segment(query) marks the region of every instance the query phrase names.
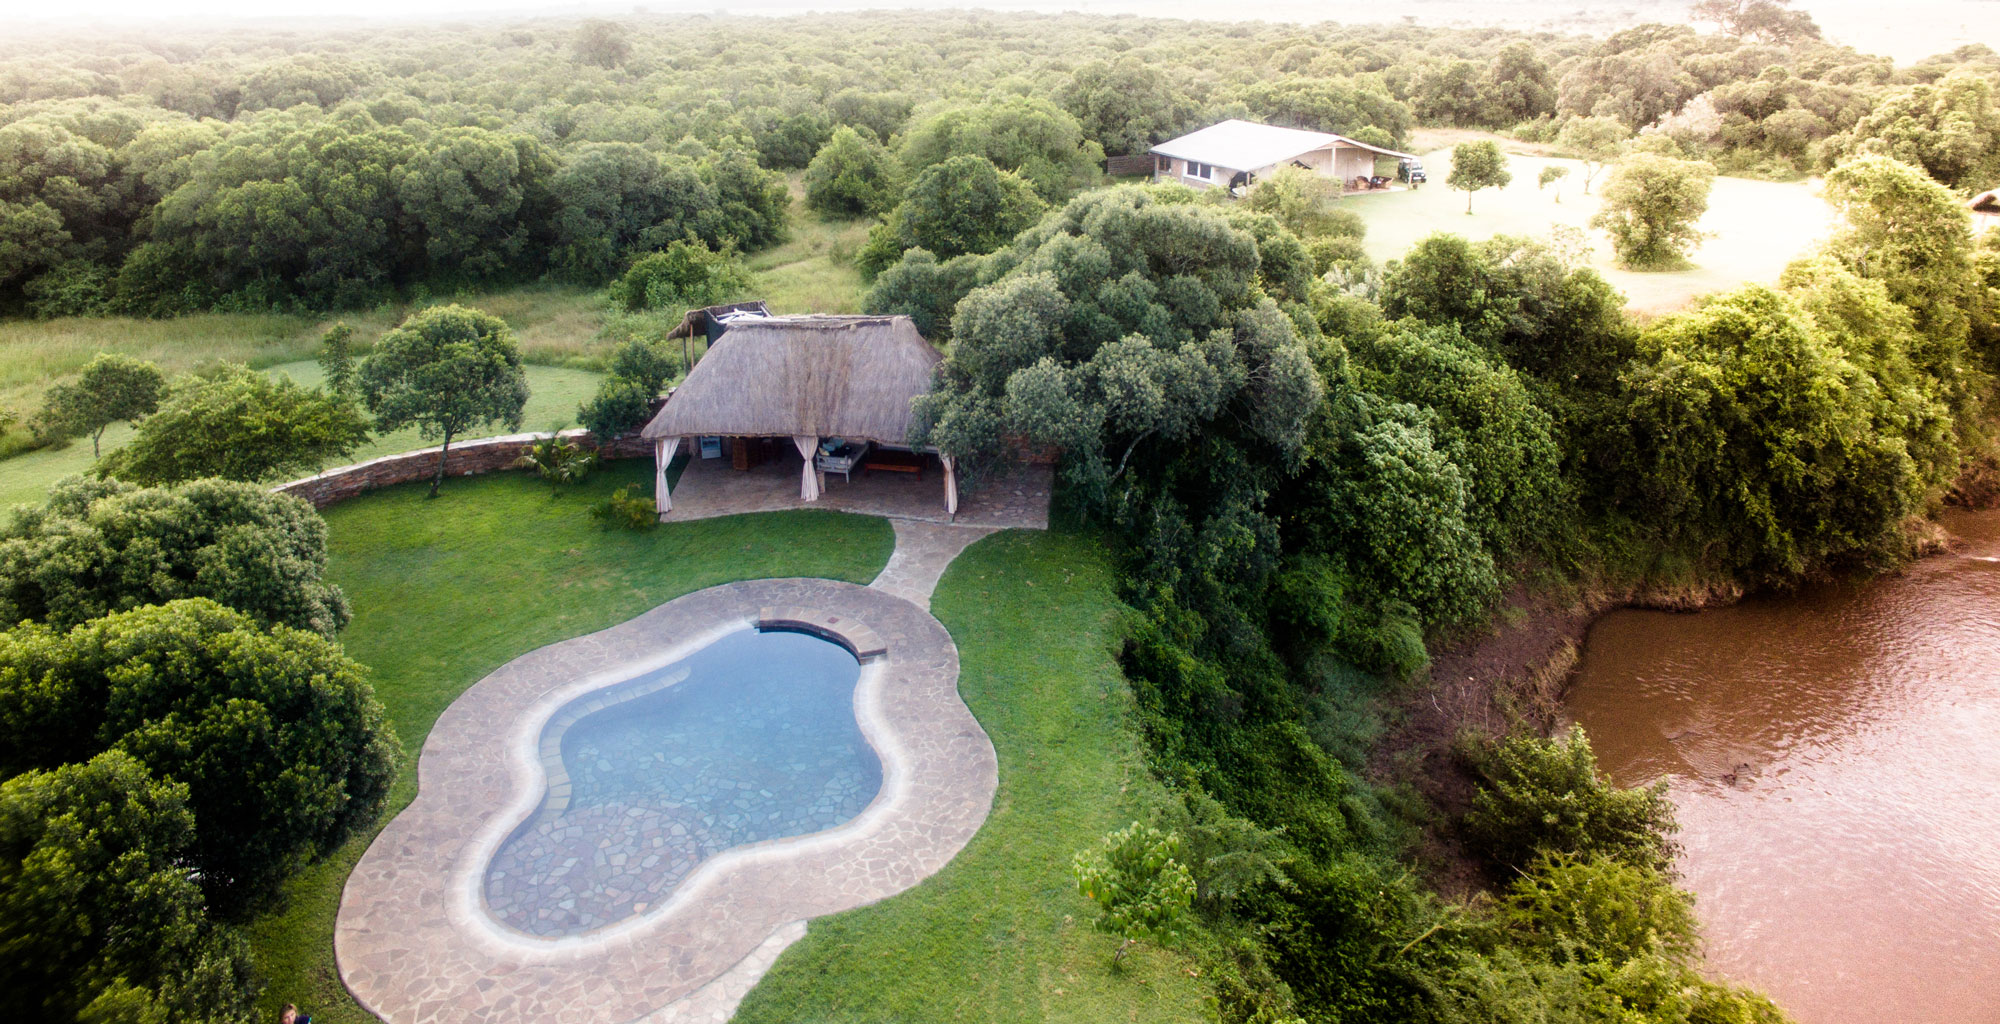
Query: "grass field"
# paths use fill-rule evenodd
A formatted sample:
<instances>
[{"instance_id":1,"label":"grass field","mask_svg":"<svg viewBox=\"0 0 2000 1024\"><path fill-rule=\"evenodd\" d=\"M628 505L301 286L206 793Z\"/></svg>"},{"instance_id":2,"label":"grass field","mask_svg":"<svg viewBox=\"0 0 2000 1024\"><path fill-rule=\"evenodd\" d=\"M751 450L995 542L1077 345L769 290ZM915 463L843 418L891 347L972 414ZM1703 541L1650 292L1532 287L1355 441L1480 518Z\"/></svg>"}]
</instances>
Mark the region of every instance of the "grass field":
<instances>
[{"instance_id":1,"label":"grass field","mask_svg":"<svg viewBox=\"0 0 2000 1024\"><path fill-rule=\"evenodd\" d=\"M740 579L802 575L866 583L881 570L894 544L887 521L829 512L782 512L669 524L645 533L601 530L586 510L620 484L646 484L651 463L637 460L615 463L559 497L536 478L512 472L448 481L439 500L425 501L423 484L391 488L330 508L329 576L345 589L356 615L340 639L350 655L370 668L373 685L409 755L383 822L415 796L415 757L437 716L465 688L510 659L546 644L608 627L681 594ZM341 887L374 833L370 830L292 880L286 911L257 920L252 929L253 952L269 983L264 1002L270 1017L291 1001L325 1024L361 1024L375 1020L349 998L335 971L331 938Z\"/></svg>"},{"instance_id":2,"label":"grass field","mask_svg":"<svg viewBox=\"0 0 2000 1024\"><path fill-rule=\"evenodd\" d=\"M82 439L62 448L43 448L0 461L0 516L17 503L40 503L51 485L66 476L87 472L93 461L89 439ZM572 425L578 405L593 394L603 375L585 370L532 365L526 367L531 393L523 421L523 430L542 431L554 424ZM373 438L352 456L353 462L435 444L422 439L415 428L408 428ZM318 364L311 360L279 363L269 368L310 386L318 384L323 378ZM132 429L120 424L107 430L102 446L107 452L125 444L131 437Z\"/></svg>"},{"instance_id":3,"label":"grass field","mask_svg":"<svg viewBox=\"0 0 2000 1024\"><path fill-rule=\"evenodd\" d=\"M1120 604L1112 594L1113 574L1102 548L1084 536L1012 530L980 541L953 562L933 599L933 611L951 632L961 655L960 692L995 743L1001 779L991 816L965 850L936 875L904 894L871 906L812 921L807 936L787 951L740 1007L737 1024L880 1022L1196 1021L1209 1019L1202 1002L1210 991L1189 958L1142 946L1119 973L1109 967L1117 941L1090 928L1093 908L1078 894L1068 866L1075 853L1135 819L1144 820L1165 794L1140 761L1141 742L1131 717L1129 692L1113 656L1120 636Z\"/></svg>"},{"instance_id":4,"label":"grass field","mask_svg":"<svg viewBox=\"0 0 2000 1024\"><path fill-rule=\"evenodd\" d=\"M1615 268L1608 237L1598 230L1589 232L1594 246L1591 264L1627 296L1629 308L1644 313L1670 311L1705 293L1725 290L1747 281L1775 281L1783 267L1832 231L1834 211L1816 194L1817 182L1782 183L1718 176L1700 227L1711 235L1693 255L1691 270L1645 273ZM1466 215L1467 195L1444 186L1450 171L1450 149L1437 149L1423 155L1430 183L1417 190L1353 195L1340 200L1343 207L1359 213L1367 223L1366 249L1378 262L1398 258L1425 236L1443 230L1477 240L1500 234L1546 237L1555 225L1585 228L1600 204L1596 192L1609 170L1595 176L1592 195L1583 194L1582 166L1578 161L1531 154L1503 140L1513 181L1506 188L1481 190L1471 197L1473 214ZM1548 165L1570 166L1571 174L1562 181L1560 204L1552 191L1536 187L1541 170Z\"/></svg>"}]
</instances>

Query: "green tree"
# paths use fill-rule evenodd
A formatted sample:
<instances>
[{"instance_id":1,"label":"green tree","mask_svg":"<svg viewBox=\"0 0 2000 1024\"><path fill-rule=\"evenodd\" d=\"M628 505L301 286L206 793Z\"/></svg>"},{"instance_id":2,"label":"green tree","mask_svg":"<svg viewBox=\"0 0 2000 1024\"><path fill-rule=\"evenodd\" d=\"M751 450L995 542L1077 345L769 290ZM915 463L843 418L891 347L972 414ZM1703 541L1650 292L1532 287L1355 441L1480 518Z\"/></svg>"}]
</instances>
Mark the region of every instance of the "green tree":
<instances>
[{"instance_id":1,"label":"green tree","mask_svg":"<svg viewBox=\"0 0 2000 1024\"><path fill-rule=\"evenodd\" d=\"M1550 165L1543 168L1538 178L1538 189L1545 189L1552 184L1556 186L1554 194L1556 204L1560 203L1561 185L1561 180L1570 173L1570 167L1559 165Z\"/></svg>"},{"instance_id":2,"label":"green tree","mask_svg":"<svg viewBox=\"0 0 2000 1024\"><path fill-rule=\"evenodd\" d=\"M677 240L663 250L642 256L608 289L611 300L627 311L660 310L669 312L718 304L740 298L750 288L751 278L733 249L713 250L699 240Z\"/></svg>"},{"instance_id":3,"label":"green tree","mask_svg":"<svg viewBox=\"0 0 2000 1024\"><path fill-rule=\"evenodd\" d=\"M1609 232L1620 263L1629 269L1660 270L1682 267L1703 236L1697 225L1706 210L1716 171L1711 164L1642 152L1631 154L1621 160L1605 183L1602 205L1590 223Z\"/></svg>"},{"instance_id":4,"label":"green tree","mask_svg":"<svg viewBox=\"0 0 2000 1024\"><path fill-rule=\"evenodd\" d=\"M1308 170L1288 165L1261 179L1249 191L1246 204L1251 210L1273 216L1289 231L1300 238L1309 240L1324 235L1351 235L1359 239L1366 227L1352 211L1332 208L1332 202L1338 198L1339 186L1335 181Z\"/></svg>"},{"instance_id":5,"label":"green tree","mask_svg":"<svg viewBox=\"0 0 2000 1024\"><path fill-rule=\"evenodd\" d=\"M355 330L344 322L337 322L322 335L318 360L322 370L324 386L329 393L352 400L356 398L356 373L352 340Z\"/></svg>"},{"instance_id":6,"label":"green tree","mask_svg":"<svg viewBox=\"0 0 2000 1024\"><path fill-rule=\"evenodd\" d=\"M906 251L898 262L878 275L863 301L863 309L870 314L910 315L919 332L932 342L941 344L951 339L952 318L959 302L979 284L984 261L980 256L965 255L941 263L930 251L919 248Z\"/></svg>"},{"instance_id":7,"label":"green tree","mask_svg":"<svg viewBox=\"0 0 2000 1024\"><path fill-rule=\"evenodd\" d=\"M1631 132L1620 120L1608 116L1575 117L1565 123L1558 136L1558 145L1577 157L1582 162L1584 193L1588 196L1593 179L1608 164L1615 159Z\"/></svg>"},{"instance_id":8,"label":"green tree","mask_svg":"<svg viewBox=\"0 0 2000 1024\"><path fill-rule=\"evenodd\" d=\"M251 484L220 480L200 480L165 488L142 489L120 482L74 477L56 484L43 508L19 507L11 523L0 530L0 622L39 621L61 630L110 613L187 597L207 597L267 624L281 624L331 637L349 620L349 607L340 589L325 579L326 525L302 500Z\"/></svg>"},{"instance_id":9,"label":"green tree","mask_svg":"<svg viewBox=\"0 0 2000 1024\"><path fill-rule=\"evenodd\" d=\"M1080 893L1100 907L1096 928L1122 939L1113 957L1114 963L1122 961L1133 943L1144 940L1167 945L1180 937L1180 924L1192 903L1196 887L1188 868L1180 862L1181 842L1179 834L1167 833L1133 822L1128 828L1108 834L1098 847L1078 853L1071 864Z\"/></svg>"},{"instance_id":10,"label":"green tree","mask_svg":"<svg viewBox=\"0 0 2000 1024\"><path fill-rule=\"evenodd\" d=\"M36 432L46 437L91 436L94 458L101 455L101 439L107 427L120 422L136 422L156 412L167 383L160 369L152 363L117 354L100 353L86 365L75 381L59 383L49 388L43 407L35 419Z\"/></svg>"},{"instance_id":11,"label":"green tree","mask_svg":"<svg viewBox=\"0 0 2000 1024\"><path fill-rule=\"evenodd\" d=\"M1487 123L1499 127L1509 127L1553 114L1556 104L1556 89L1550 67L1529 42L1524 40L1511 43L1501 49L1485 72L1486 79L1480 90L1483 117Z\"/></svg>"},{"instance_id":12,"label":"green tree","mask_svg":"<svg viewBox=\"0 0 2000 1024\"><path fill-rule=\"evenodd\" d=\"M1666 870L1674 850L1667 838L1676 828L1664 783L1641 788L1619 789L1604 779L1581 727L1573 726L1565 737L1548 740L1520 733L1501 740L1476 757L1474 768L1479 780L1464 825L1482 852L1500 866L1525 869L1543 854L1602 855L1648 869Z\"/></svg>"},{"instance_id":13,"label":"green tree","mask_svg":"<svg viewBox=\"0 0 2000 1024\"><path fill-rule=\"evenodd\" d=\"M1040 217L1046 208L1029 183L1013 172L1002 172L983 156L960 155L920 171L904 191L901 202L873 232L856 261L871 277L895 262L909 249L923 248L941 259L989 252L1005 244Z\"/></svg>"},{"instance_id":14,"label":"green tree","mask_svg":"<svg viewBox=\"0 0 2000 1024\"><path fill-rule=\"evenodd\" d=\"M1016 173L1031 184L1042 199L1055 204L1100 181L1105 157L1103 147L1087 136L1079 121L1067 111L1045 99L1012 95L977 105L948 108L928 116L910 127L897 151L904 168L913 174L962 154L982 156L1002 170Z\"/></svg>"},{"instance_id":15,"label":"green tree","mask_svg":"<svg viewBox=\"0 0 2000 1024\"><path fill-rule=\"evenodd\" d=\"M873 139L865 137L849 126L837 130L808 166L804 178L807 206L827 216L868 216L878 214L892 206L902 177L902 168L895 157Z\"/></svg>"},{"instance_id":16,"label":"green tree","mask_svg":"<svg viewBox=\"0 0 2000 1024\"><path fill-rule=\"evenodd\" d=\"M1447 187L1468 192L1467 215L1472 213L1472 193L1490 187L1505 187L1513 178L1506 168L1507 158L1495 142L1488 140L1472 142L1462 143L1455 147L1452 156L1452 168L1447 179Z\"/></svg>"},{"instance_id":17,"label":"green tree","mask_svg":"<svg viewBox=\"0 0 2000 1024\"><path fill-rule=\"evenodd\" d=\"M1078 68L1056 95L1056 101L1078 121L1087 136L1097 142L1105 152L1115 154L1141 154L1151 146L1192 128L1197 112L1195 104L1165 72L1128 53L1112 61L1096 61Z\"/></svg>"},{"instance_id":18,"label":"green tree","mask_svg":"<svg viewBox=\"0 0 2000 1024\"><path fill-rule=\"evenodd\" d=\"M1934 83L1915 84L1887 94L1850 127L1827 141L1827 157L1836 162L1860 156L1884 156L1921 167L1944 185L1976 191L1990 186L2000 175L2000 106L1993 101L1993 83L1989 76L1968 69L1949 74Z\"/></svg>"},{"instance_id":19,"label":"green tree","mask_svg":"<svg viewBox=\"0 0 2000 1024\"><path fill-rule=\"evenodd\" d=\"M281 625L270 626L201 597L112 614L64 632L30 622L0 636L0 733L6 740L0 766L7 774L83 761L111 748L131 754L157 778L185 784L198 829L188 857L213 908L235 916L268 904L287 875L314 857L330 851L379 812L400 760L400 747L359 667L323 636Z\"/></svg>"},{"instance_id":20,"label":"green tree","mask_svg":"<svg viewBox=\"0 0 2000 1024\"><path fill-rule=\"evenodd\" d=\"M0 1013L15 1021L186 1021L195 1024L248 1024L257 987L247 948L240 938L208 923L201 889L190 879L186 859L194 846L195 825L185 785L156 778L129 754L111 749L80 763L18 773L0 784Z\"/></svg>"},{"instance_id":21,"label":"green tree","mask_svg":"<svg viewBox=\"0 0 2000 1024\"><path fill-rule=\"evenodd\" d=\"M649 390L640 382L627 377L611 376L602 382L593 397L578 408L578 422L602 443L624 435L645 423L658 392Z\"/></svg>"},{"instance_id":22,"label":"green tree","mask_svg":"<svg viewBox=\"0 0 2000 1024\"><path fill-rule=\"evenodd\" d=\"M664 248L720 217L719 197L691 160L677 156L662 158L634 143L608 142L583 145L573 149L550 183L556 210L551 225L551 267L558 273L579 283L598 284L610 278L630 257L631 252ZM705 241L719 243L721 239L704 237Z\"/></svg>"},{"instance_id":23,"label":"green tree","mask_svg":"<svg viewBox=\"0 0 2000 1024\"><path fill-rule=\"evenodd\" d=\"M618 67L630 59L632 49L625 27L618 23L592 18L578 28L572 45L578 59L584 63L607 69Z\"/></svg>"},{"instance_id":24,"label":"green tree","mask_svg":"<svg viewBox=\"0 0 2000 1024\"><path fill-rule=\"evenodd\" d=\"M553 209L551 181L558 167L556 157L530 136L501 134L472 126L438 130L420 143L390 175L405 228L424 253L422 266L406 272L429 282L448 284L498 279L539 269L546 253L530 247L540 240Z\"/></svg>"},{"instance_id":25,"label":"green tree","mask_svg":"<svg viewBox=\"0 0 2000 1024\"><path fill-rule=\"evenodd\" d=\"M1806 11L1790 9L1791 0L1700 0L1690 8L1689 16L1693 20L1710 22L1732 34L1782 45L1820 39L1821 30Z\"/></svg>"},{"instance_id":26,"label":"green tree","mask_svg":"<svg viewBox=\"0 0 2000 1024\"><path fill-rule=\"evenodd\" d=\"M130 444L99 459L95 472L144 485L173 483L207 477L257 482L301 470L313 470L352 454L370 435L367 419L351 399L300 386L286 377L252 370L238 364L227 364L206 373L182 375L170 383L159 410L142 422Z\"/></svg>"},{"instance_id":27,"label":"green tree","mask_svg":"<svg viewBox=\"0 0 2000 1024\"><path fill-rule=\"evenodd\" d=\"M1824 195L1842 215L1846 226L1828 242L1826 253L1865 278L1882 282L1890 298L1912 311L1918 334L1910 355L1924 371L1947 385L1955 413L1964 411L1970 394L1963 374L1973 306L1980 290L1973 268L1973 245L1967 213L1957 197L1916 167L1886 157L1870 156L1848 161L1827 174Z\"/></svg>"},{"instance_id":28,"label":"green tree","mask_svg":"<svg viewBox=\"0 0 2000 1024\"><path fill-rule=\"evenodd\" d=\"M635 339L620 346L614 353L610 368L611 377L636 381L649 398L658 396L680 370L680 361L665 343Z\"/></svg>"},{"instance_id":29,"label":"green tree","mask_svg":"<svg viewBox=\"0 0 2000 1024\"><path fill-rule=\"evenodd\" d=\"M518 350L505 322L489 314L455 304L425 308L383 336L360 368L360 383L365 402L384 433L415 424L426 439L441 439L442 449L429 494L435 497L445 476L451 440L474 428L497 422L518 430L529 390Z\"/></svg>"}]
</instances>

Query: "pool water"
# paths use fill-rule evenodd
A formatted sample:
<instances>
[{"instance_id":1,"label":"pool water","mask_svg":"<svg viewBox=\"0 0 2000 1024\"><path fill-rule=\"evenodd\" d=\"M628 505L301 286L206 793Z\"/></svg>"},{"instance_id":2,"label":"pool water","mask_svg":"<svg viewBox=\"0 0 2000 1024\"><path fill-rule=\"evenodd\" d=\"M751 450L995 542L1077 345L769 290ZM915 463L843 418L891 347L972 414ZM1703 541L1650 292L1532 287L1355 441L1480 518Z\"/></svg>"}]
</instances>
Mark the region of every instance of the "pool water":
<instances>
[{"instance_id":1,"label":"pool water","mask_svg":"<svg viewBox=\"0 0 2000 1024\"><path fill-rule=\"evenodd\" d=\"M858 816L882 787L881 762L860 731L853 706L860 665L846 648L815 636L794 632L746 630L728 635L681 661L586 695L553 715L542 737L545 762L559 749L560 765L548 764L552 784L538 810L503 842L488 866L483 891L490 914L512 929L548 937L575 935L615 924L662 902L699 864L732 847L827 830Z\"/></svg>"}]
</instances>

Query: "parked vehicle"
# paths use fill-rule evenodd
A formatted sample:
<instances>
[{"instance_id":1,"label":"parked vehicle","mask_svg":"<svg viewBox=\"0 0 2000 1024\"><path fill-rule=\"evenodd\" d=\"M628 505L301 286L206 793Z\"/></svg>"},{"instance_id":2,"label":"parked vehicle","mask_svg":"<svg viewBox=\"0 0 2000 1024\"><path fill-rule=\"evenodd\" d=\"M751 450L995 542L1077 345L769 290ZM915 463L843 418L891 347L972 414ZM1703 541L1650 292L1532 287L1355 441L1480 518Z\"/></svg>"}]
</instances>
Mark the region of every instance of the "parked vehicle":
<instances>
[{"instance_id":1,"label":"parked vehicle","mask_svg":"<svg viewBox=\"0 0 2000 1024\"><path fill-rule=\"evenodd\" d=\"M1427 176L1421 160L1413 158L1399 161L1397 176L1399 180L1407 183L1414 188L1427 181Z\"/></svg>"}]
</instances>

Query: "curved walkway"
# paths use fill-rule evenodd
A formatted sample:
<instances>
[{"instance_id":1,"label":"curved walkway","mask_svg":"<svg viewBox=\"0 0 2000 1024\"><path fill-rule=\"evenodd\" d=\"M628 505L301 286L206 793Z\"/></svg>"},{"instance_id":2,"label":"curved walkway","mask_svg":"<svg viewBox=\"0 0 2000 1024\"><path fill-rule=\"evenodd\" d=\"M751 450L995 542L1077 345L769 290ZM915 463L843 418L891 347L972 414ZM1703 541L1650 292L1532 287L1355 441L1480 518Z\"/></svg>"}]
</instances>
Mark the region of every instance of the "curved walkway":
<instances>
[{"instance_id":1,"label":"curved walkway","mask_svg":"<svg viewBox=\"0 0 2000 1024\"><path fill-rule=\"evenodd\" d=\"M468 689L442 714L423 747L419 797L377 837L347 882L336 928L336 955L344 982L364 1006L391 1022L500 1021L564 1024L724 1020L784 948L804 934L806 919L866 904L903 891L947 864L984 822L998 784L992 744L957 695L958 660L949 634L921 606L952 557L987 530L897 521L898 551L873 588L810 578L733 583L684 596L611 629L538 649L509 663ZM831 831L733 849L700 866L662 906L608 929L565 939L540 939L501 929L482 908L480 886L487 860L506 834L540 802L545 785L536 748L543 723L563 705L595 689L689 654L724 633L765 621L803 622L887 653L865 661L855 706L863 731L884 762L883 791L859 818Z\"/></svg>"}]
</instances>

